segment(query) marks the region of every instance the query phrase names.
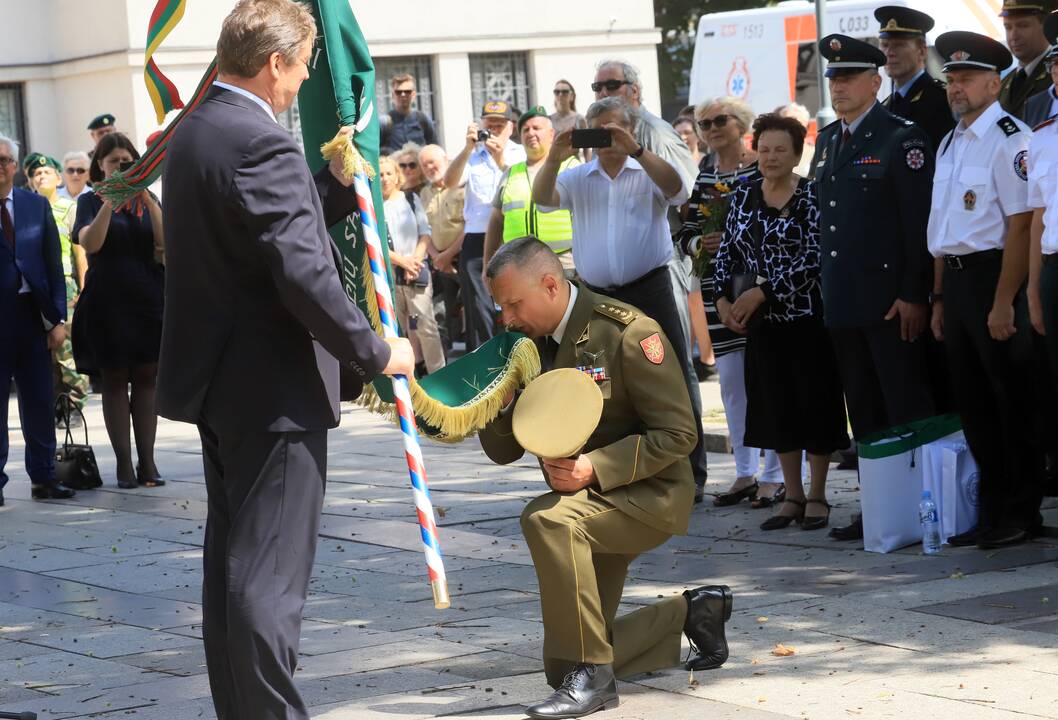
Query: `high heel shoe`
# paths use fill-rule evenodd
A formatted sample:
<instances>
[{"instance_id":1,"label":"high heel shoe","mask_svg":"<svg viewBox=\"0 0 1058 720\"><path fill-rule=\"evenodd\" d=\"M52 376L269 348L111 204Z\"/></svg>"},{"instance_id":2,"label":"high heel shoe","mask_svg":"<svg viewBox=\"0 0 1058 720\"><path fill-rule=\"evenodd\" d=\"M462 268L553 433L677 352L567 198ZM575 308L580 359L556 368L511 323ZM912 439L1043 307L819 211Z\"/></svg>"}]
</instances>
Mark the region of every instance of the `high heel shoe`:
<instances>
[{"instance_id":1,"label":"high heel shoe","mask_svg":"<svg viewBox=\"0 0 1058 720\"><path fill-rule=\"evenodd\" d=\"M785 528L795 521L802 522L805 510L806 502L801 500L786 498L783 503L789 503L800 508L799 512L793 515L788 515L776 514L766 520L761 524L760 529L766 531L776 530Z\"/></svg>"},{"instance_id":2,"label":"high heel shoe","mask_svg":"<svg viewBox=\"0 0 1058 720\"><path fill-rule=\"evenodd\" d=\"M821 516L811 516L803 517L801 527L802 530L816 530L824 528L828 526L831 508L830 504L824 499L807 498L806 505L811 504L823 505L826 509L826 514Z\"/></svg>"},{"instance_id":3,"label":"high heel shoe","mask_svg":"<svg viewBox=\"0 0 1058 720\"><path fill-rule=\"evenodd\" d=\"M136 466L136 481L139 486L150 488L164 486L166 482L159 476L150 476L143 473L139 465Z\"/></svg>"},{"instance_id":4,"label":"high heel shoe","mask_svg":"<svg viewBox=\"0 0 1058 720\"><path fill-rule=\"evenodd\" d=\"M713 502L714 506L720 507L736 505L744 499L752 499L756 497L759 489L759 483L755 480L752 484L738 490L721 494L715 496Z\"/></svg>"}]
</instances>

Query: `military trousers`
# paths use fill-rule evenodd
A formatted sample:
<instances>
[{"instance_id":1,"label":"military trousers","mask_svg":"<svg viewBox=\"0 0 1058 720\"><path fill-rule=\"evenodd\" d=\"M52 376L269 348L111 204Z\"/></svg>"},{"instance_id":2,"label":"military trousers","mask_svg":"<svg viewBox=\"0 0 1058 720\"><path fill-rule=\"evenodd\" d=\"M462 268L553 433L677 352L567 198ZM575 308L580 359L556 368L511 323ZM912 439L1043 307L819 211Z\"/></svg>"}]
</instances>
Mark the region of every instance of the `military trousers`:
<instances>
[{"instance_id":1,"label":"military trousers","mask_svg":"<svg viewBox=\"0 0 1058 720\"><path fill-rule=\"evenodd\" d=\"M1026 299L1023 292L1019 293L1014 303L1017 334L1002 343L991 337L987 324L1001 270L1002 256L997 253L991 260L972 264L959 271L946 266L944 273L944 328L954 395L967 443L979 467L979 527L983 529L1016 527L1027 530L1038 524L1042 490L1043 452L1033 435L1033 351Z\"/></svg>"},{"instance_id":2,"label":"military trousers","mask_svg":"<svg viewBox=\"0 0 1058 720\"><path fill-rule=\"evenodd\" d=\"M548 683L557 688L565 676L578 663L613 664L616 676L623 677L679 665L682 632L687 612L687 602L681 594L616 618L628 567L637 556L664 543L671 535L649 526L617 509L598 491L587 489L574 493L549 493L531 501L521 515L521 525L530 550L539 582L544 631L543 663Z\"/></svg>"}]
</instances>

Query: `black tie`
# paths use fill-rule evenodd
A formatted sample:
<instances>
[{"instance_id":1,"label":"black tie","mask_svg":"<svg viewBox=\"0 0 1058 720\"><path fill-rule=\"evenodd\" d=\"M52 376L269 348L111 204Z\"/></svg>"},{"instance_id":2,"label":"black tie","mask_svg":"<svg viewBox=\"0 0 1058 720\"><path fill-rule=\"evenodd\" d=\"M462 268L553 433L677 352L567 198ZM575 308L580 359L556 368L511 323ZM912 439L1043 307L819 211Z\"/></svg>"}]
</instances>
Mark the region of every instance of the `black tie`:
<instances>
[{"instance_id":1,"label":"black tie","mask_svg":"<svg viewBox=\"0 0 1058 720\"><path fill-rule=\"evenodd\" d=\"M12 218L7 206L8 198L0 198L0 227L7 242L13 251L15 250L15 236Z\"/></svg>"},{"instance_id":2,"label":"black tie","mask_svg":"<svg viewBox=\"0 0 1058 720\"><path fill-rule=\"evenodd\" d=\"M847 144L851 137L850 129L846 127L842 135L841 144L843 148L845 144Z\"/></svg>"},{"instance_id":3,"label":"black tie","mask_svg":"<svg viewBox=\"0 0 1058 720\"><path fill-rule=\"evenodd\" d=\"M559 345L549 334L545 339L543 351L541 359L541 366L543 373L553 369Z\"/></svg>"},{"instance_id":4,"label":"black tie","mask_svg":"<svg viewBox=\"0 0 1058 720\"><path fill-rule=\"evenodd\" d=\"M1027 79L1027 75L1023 69L1019 68L1016 72L1011 83L1011 96L1013 97L1020 94Z\"/></svg>"}]
</instances>

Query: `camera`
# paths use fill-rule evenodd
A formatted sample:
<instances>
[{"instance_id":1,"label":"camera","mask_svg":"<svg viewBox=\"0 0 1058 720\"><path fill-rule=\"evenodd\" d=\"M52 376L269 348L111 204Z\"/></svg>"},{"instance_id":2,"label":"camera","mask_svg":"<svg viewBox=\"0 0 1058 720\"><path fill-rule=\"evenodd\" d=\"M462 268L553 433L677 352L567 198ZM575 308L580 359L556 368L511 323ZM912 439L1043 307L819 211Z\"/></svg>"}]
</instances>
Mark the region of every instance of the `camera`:
<instances>
[{"instance_id":1,"label":"camera","mask_svg":"<svg viewBox=\"0 0 1058 720\"><path fill-rule=\"evenodd\" d=\"M132 168L134 161L132 160L122 161L119 165L119 169L121 172L125 172Z\"/></svg>"},{"instance_id":2,"label":"camera","mask_svg":"<svg viewBox=\"0 0 1058 720\"><path fill-rule=\"evenodd\" d=\"M478 131L477 136L477 142L484 142L488 140L491 136L490 132L482 129Z\"/></svg>"}]
</instances>

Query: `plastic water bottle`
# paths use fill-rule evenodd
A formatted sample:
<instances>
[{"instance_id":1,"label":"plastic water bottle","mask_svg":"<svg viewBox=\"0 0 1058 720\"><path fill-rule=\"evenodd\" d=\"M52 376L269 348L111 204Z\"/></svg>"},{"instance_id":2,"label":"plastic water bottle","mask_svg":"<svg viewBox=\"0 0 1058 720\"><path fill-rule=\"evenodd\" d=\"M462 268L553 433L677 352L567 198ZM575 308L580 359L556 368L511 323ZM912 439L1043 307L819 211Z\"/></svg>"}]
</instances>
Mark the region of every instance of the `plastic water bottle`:
<instances>
[{"instance_id":1,"label":"plastic water bottle","mask_svg":"<svg viewBox=\"0 0 1058 720\"><path fill-rule=\"evenodd\" d=\"M938 512L930 491L922 491L922 498L919 508L919 514L922 527L922 545L924 554L938 554L941 549Z\"/></svg>"}]
</instances>

